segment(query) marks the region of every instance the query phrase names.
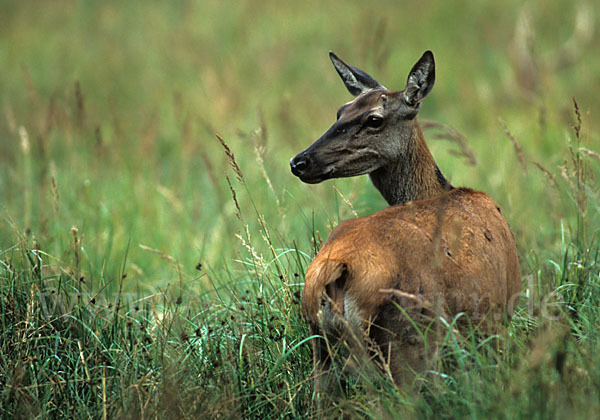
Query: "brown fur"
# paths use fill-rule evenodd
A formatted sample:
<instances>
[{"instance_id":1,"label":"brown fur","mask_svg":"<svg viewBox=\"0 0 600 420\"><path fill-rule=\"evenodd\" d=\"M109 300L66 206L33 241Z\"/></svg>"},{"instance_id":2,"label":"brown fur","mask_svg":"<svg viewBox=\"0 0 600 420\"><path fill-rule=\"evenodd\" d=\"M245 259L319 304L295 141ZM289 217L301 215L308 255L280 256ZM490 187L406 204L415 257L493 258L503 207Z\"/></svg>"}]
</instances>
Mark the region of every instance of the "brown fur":
<instances>
[{"instance_id":1,"label":"brown fur","mask_svg":"<svg viewBox=\"0 0 600 420\"><path fill-rule=\"evenodd\" d=\"M521 287L518 259L513 235L498 206L487 194L464 188L455 189L443 175L432 157L416 118L421 102L431 90L435 79L435 66L432 52L426 51L410 72L405 90L396 92L388 90L366 73L348 65L331 53L330 58L346 86L357 99L340 107L337 122L312 145L289 161L292 172L306 183L317 183L329 179L367 174L391 207L373 215L344 222L336 228L307 270L302 311L309 320L311 332L326 338L313 340L313 351L317 378L316 389L329 388L332 375L326 375L334 358L343 359L346 367L360 367L366 359L374 359L397 383L409 382L414 373L424 371L435 354L439 343L438 329L440 317L450 320L463 312L482 331L493 330L505 314L511 315L511 305L518 295ZM465 317L459 317L459 324L467 322Z\"/></svg>"},{"instance_id":2,"label":"brown fur","mask_svg":"<svg viewBox=\"0 0 600 420\"><path fill-rule=\"evenodd\" d=\"M303 297L303 312L310 322L314 332L321 330L334 341L349 333L358 336L368 330L367 336L389 362L390 375L398 382L405 382L411 378L412 372L425 370L427 358L435 349L426 354L419 336L397 306L401 306L416 323L438 315L450 317L462 312L483 329L490 329L500 320L521 287L518 260L513 235L498 206L484 193L461 188L430 199L394 206L369 216L343 222L333 232L308 269ZM359 329L344 305L345 300L352 301L362 322ZM319 376L329 355L315 348L315 360ZM331 286L343 275L344 284L336 288ZM331 328L332 318L337 318L338 329ZM354 327L345 324L353 322Z\"/></svg>"}]
</instances>

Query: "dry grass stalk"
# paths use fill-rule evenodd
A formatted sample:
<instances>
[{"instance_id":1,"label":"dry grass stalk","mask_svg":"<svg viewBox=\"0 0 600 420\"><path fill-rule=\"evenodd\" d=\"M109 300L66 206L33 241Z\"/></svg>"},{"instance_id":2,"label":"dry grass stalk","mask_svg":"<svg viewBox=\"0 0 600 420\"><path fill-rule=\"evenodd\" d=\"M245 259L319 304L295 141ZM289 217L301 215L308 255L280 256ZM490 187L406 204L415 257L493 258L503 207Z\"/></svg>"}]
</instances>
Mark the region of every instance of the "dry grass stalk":
<instances>
[{"instance_id":1,"label":"dry grass stalk","mask_svg":"<svg viewBox=\"0 0 600 420\"><path fill-rule=\"evenodd\" d=\"M47 137L55 121L55 116L57 112L56 95L52 95L48 104L47 111L46 109L45 117L41 134L44 138Z\"/></svg>"},{"instance_id":2,"label":"dry grass stalk","mask_svg":"<svg viewBox=\"0 0 600 420\"><path fill-rule=\"evenodd\" d=\"M239 234L234 234L240 241L243 247L247 249L251 256L254 266L263 272L266 266L263 257L259 255L256 251L250 244L251 239L250 238L250 234L248 226L246 224L245 228L245 232L248 239L247 242L243 237L243 236Z\"/></svg>"},{"instance_id":3,"label":"dry grass stalk","mask_svg":"<svg viewBox=\"0 0 600 420\"><path fill-rule=\"evenodd\" d=\"M53 207L56 215L60 214L59 213L59 193L55 175L51 175L51 187L53 203ZM52 169L53 160L51 163L51 167ZM56 172L55 168L53 172Z\"/></svg>"},{"instance_id":4,"label":"dry grass stalk","mask_svg":"<svg viewBox=\"0 0 600 420\"><path fill-rule=\"evenodd\" d=\"M4 105L4 113L8 128L10 133L13 134L17 132L17 125L13 109L12 108L6 99L5 98Z\"/></svg>"},{"instance_id":5,"label":"dry grass stalk","mask_svg":"<svg viewBox=\"0 0 600 420\"><path fill-rule=\"evenodd\" d=\"M185 209L181 201L177 198L176 194L165 186L159 184L156 186L156 190L169 202L176 211L181 212Z\"/></svg>"},{"instance_id":6,"label":"dry grass stalk","mask_svg":"<svg viewBox=\"0 0 600 420\"><path fill-rule=\"evenodd\" d=\"M558 166L559 172L561 176L567 183L571 191L576 191L577 189L571 178L572 178L568 171L568 167L565 163L565 165L562 165Z\"/></svg>"},{"instance_id":7,"label":"dry grass stalk","mask_svg":"<svg viewBox=\"0 0 600 420\"><path fill-rule=\"evenodd\" d=\"M499 121L503 129L505 134L511 141L520 164L524 173L527 173L526 161L524 157L523 151L516 139L509 130L505 122L502 118L498 118Z\"/></svg>"},{"instance_id":8,"label":"dry grass stalk","mask_svg":"<svg viewBox=\"0 0 600 420\"><path fill-rule=\"evenodd\" d=\"M320 231L316 230L315 234L316 235L311 238L311 242L314 254L316 255L323 245L323 240L320 234Z\"/></svg>"},{"instance_id":9,"label":"dry grass stalk","mask_svg":"<svg viewBox=\"0 0 600 420\"><path fill-rule=\"evenodd\" d=\"M468 146L468 142L464 135L457 130L452 126L435 121L423 119L421 119L420 122L422 128L426 130L429 129L436 129L441 131L440 133L436 133L431 136L435 139L445 139L455 143L458 147L458 151L451 151L452 154L466 158L469 165L474 166L478 163L474 151Z\"/></svg>"},{"instance_id":10,"label":"dry grass stalk","mask_svg":"<svg viewBox=\"0 0 600 420\"><path fill-rule=\"evenodd\" d=\"M399 297L408 299L414 301L420 305L428 309L434 309L434 305L422 296L404 292L400 290L396 289L380 289L379 292L382 293L386 293L393 294Z\"/></svg>"},{"instance_id":11,"label":"dry grass stalk","mask_svg":"<svg viewBox=\"0 0 600 420\"><path fill-rule=\"evenodd\" d=\"M216 196L219 204L221 205L221 207L225 205L225 201L218 177L213 164L205 147L200 147L197 151L205 165L207 174ZM204 130L212 136L215 131L210 123L203 118L201 116L198 120Z\"/></svg>"},{"instance_id":12,"label":"dry grass stalk","mask_svg":"<svg viewBox=\"0 0 600 420\"><path fill-rule=\"evenodd\" d=\"M102 134L101 128L98 124L94 130L95 144L96 148L98 152L101 156L105 154L103 137Z\"/></svg>"},{"instance_id":13,"label":"dry grass stalk","mask_svg":"<svg viewBox=\"0 0 600 420\"><path fill-rule=\"evenodd\" d=\"M210 181L219 198L219 202L223 203L223 200L221 196L221 188L220 188L217 175L211 160L210 159L205 148L200 148L200 156L204 163L205 164Z\"/></svg>"},{"instance_id":14,"label":"dry grass stalk","mask_svg":"<svg viewBox=\"0 0 600 420\"><path fill-rule=\"evenodd\" d=\"M22 126L20 127L19 128L19 135L21 142L21 147L22 151L25 156L29 156L30 154L30 145L29 136L27 130Z\"/></svg>"},{"instance_id":15,"label":"dry grass stalk","mask_svg":"<svg viewBox=\"0 0 600 420\"><path fill-rule=\"evenodd\" d=\"M268 141L268 133L267 126L263 109L260 107L258 111L258 113L260 128L258 133L255 132L255 134L260 134L260 146L264 148L266 145Z\"/></svg>"},{"instance_id":16,"label":"dry grass stalk","mask_svg":"<svg viewBox=\"0 0 600 420\"><path fill-rule=\"evenodd\" d=\"M103 410L102 416L103 420L107 420L107 412L108 410L106 386L106 368L107 367L103 366L102 381L102 412Z\"/></svg>"},{"instance_id":17,"label":"dry grass stalk","mask_svg":"<svg viewBox=\"0 0 600 420\"><path fill-rule=\"evenodd\" d=\"M580 148L577 150L582 153L600 162L600 154L591 150L584 148Z\"/></svg>"},{"instance_id":18,"label":"dry grass stalk","mask_svg":"<svg viewBox=\"0 0 600 420\"><path fill-rule=\"evenodd\" d=\"M266 171L264 163L264 157L263 159L265 149L263 145L259 144L256 142L254 146L254 150L257 162L260 170L263 177L267 183L269 189L272 193L276 201L278 209L281 209L281 205L271 181ZM255 138L258 136L254 136Z\"/></svg>"},{"instance_id":19,"label":"dry grass stalk","mask_svg":"<svg viewBox=\"0 0 600 420\"><path fill-rule=\"evenodd\" d=\"M31 146L28 133L25 127L21 126L18 130L21 143L20 144L23 155L23 179L25 182L25 187L23 191L23 202L24 220L27 234L31 227L33 206L32 203L33 175L33 171L31 151Z\"/></svg>"},{"instance_id":20,"label":"dry grass stalk","mask_svg":"<svg viewBox=\"0 0 600 420\"><path fill-rule=\"evenodd\" d=\"M157 115L157 109L153 108L150 113L146 115L143 128L142 127L141 142L141 147L143 151L147 156L151 156L155 153L156 145L156 141L158 134L160 130L159 123L159 119Z\"/></svg>"},{"instance_id":21,"label":"dry grass stalk","mask_svg":"<svg viewBox=\"0 0 600 420\"><path fill-rule=\"evenodd\" d=\"M85 108L84 97L79 81L75 81L74 90L75 99L75 103L76 107L75 108L76 112L75 113L76 123L79 128L83 127L85 123Z\"/></svg>"},{"instance_id":22,"label":"dry grass stalk","mask_svg":"<svg viewBox=\"0 0 600 420\"><path fill-rule=\"evenodd\" d=\"M234 154L226 143L221 135L215 133L215 135L220 142L225 152L228 159L230 165L233 169L239 182L242 183L243 181L243 175L241 170L235 159Z\"/></svg>"},{"instance_id":23,"label":"dry grass stalk","mask_svg":"<svg viewBox=\"0 0 600 420\"><path fill-rule=\"evenodd\" d=\"M78 346L80 359L82 364L84 368L84 370L88 383L92 383L91 377L90 374L86 360L87 360L83 352L83 347L80 340L77 340L77 344Z\"/></svg>"},{"instance_id":24,"label":"dry grass stalk","mask_svg":"<svg viewBox=\"0 0 600 420\"><path fill-rule=\"evenodd\" d=\"M39 98L36 90L32 80L31 74L28 69L26 65L22 63L21 65L21 69L27 90L29 96L31 101L36 105L39 103Z\"/></svg>"},{"instance_id":25,"label":"dry grass stalk","mask_svg":"<svg viewBox=\"0 0 600 420\"><path fill-rule=\"evenodd\" d=\"M269 231L267 225L264 215L259 215L258 220L262 228L262 232L261 235L263 239L269 248L271 252L274 259L275 260L279 263L280 261L278 256L273 246L273 242Z\"/></svg>"},{"instance_id":26,"label":"dry grass stalk","mask_svg":"<svg viewBox=\"0 0 600 420\"><path fill-rule=\"evenodd\" d=\"M235 213L238 219L243 223L240 206L237 197L237 195L234 188L233 188L232 184L228 175L225 175L226 180L230 190L236 209L236 213Z\"/></svg>"},{"instance_id":27,"label":"dry grass stalk","mask_svg":"<svg viewBox=\"0 0 600 420\"><path fill-rule=\"evenodd\" d=\"M400 298L407 299L414 301L418 306L425 308L437 314L437 316L446 320L450 320L452 318L448 316L440 305L429 300L422 296L404 292L400 290L396 289L380 289L379 292L384 293L392 294ZM456 328L452 328L452 331L458 336L460 336L460 331Z\"/></svg>"},{"instance_id":28,"label":"dry grass stalk","mask_svg":"<svg viewBox=\"0 0 600 420\"><path fill-rule=\"evenodd\" d=\"M76 227L72 227L71 230L72 235L73 239L73 252L74 260L73 275L75 279L79 279L79 269L80 263L79 252L80 242L78 236L78 230Z\"/></svg>"},{"instance_id":29,"label":"dry grass stalk","mask_svg":"<svg viewBox=\"0 0 600 420\"><path fill-rule=\"evenodd\" d=\"M169 255L157 249L152 248L144 245L142 244L138 244L139 248L143 249L142 250L150 252L159 256L160 258L165 260L172 264L175 268L179 278L181 280L182 277L181 266L176 259Z\"/></svg>"},{"instance_id":30,"label":"dry grass stalk","mask_svg":"<svg viewBox=\"0 0 600 420\"><path fill-rule=\"evenodd\" d=\"M553 188L557 191L559 191L559 187L555 177L553 174L537 161L532 161L533 164L546 176L549 181L550 179Z\"/></svg>"},{"instance_id":31,"label":"dry grass stalk","mask_svg":"<svg viewBox=\"0 0 600 420\"><path fill-rule=\"evenodd\" d=\"M586 177L587 173L587 164L586 160L582 159L581 154L574 150L570 137L568 142L572 168L572 173L569 174L568 162L563 166L559 167L562 176L568 184L581 216L585 217L587 205ZM574 110L576 117L576 123L572 125L575 132L577 149L581 147L581 136L582 118L578 103L574 97L573 100ZM573 177L575 180L575 185L573 182Z\"/></svg>"},{"instance_id":32,"label":"dry grass stalk","mask_svg":"<svg viewBox=\"0 0 600 420\"><path fill-rule=\"evenodd\" d=\"M575 130L576 136L577 139L580 140L580 137L582 122L581 112L580 111L579 106L575 98L573 96L574 111L576 115L577 121L577 123L573 126Z\"/></svg>"},{"instance_id":33,"label":"dry grass stalk","mask_svg":"<svg viewBox=\"0 0 600 420\"><path fill-rule=\"evenodd\" d=\"M333 188L336 192L342 199L344 203L348 206L352 213L355 218L357 218L359 217L352 204L349 199L346 198L338 188L334 185L333 184Z\"/></svg>"}]
</instances>

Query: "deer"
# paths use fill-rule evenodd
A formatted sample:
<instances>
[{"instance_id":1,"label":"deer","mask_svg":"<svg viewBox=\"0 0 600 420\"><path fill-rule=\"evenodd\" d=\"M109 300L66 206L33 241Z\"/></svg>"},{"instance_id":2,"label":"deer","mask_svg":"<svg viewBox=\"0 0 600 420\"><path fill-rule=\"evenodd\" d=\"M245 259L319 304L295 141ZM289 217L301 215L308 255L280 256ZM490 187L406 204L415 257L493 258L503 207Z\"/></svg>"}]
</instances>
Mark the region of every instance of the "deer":
<instances>
[{"instance_id":1,"label":"deer","mask_svg":"<svg viewBox=\"0 0 600 420\"><path fill-rule=\"evenodd\" d=\"M346 373L373 361L398 385L413 384L435 359L441 339L438 328L441 318L450 323L455 318L460 329L470 324L485 334L493 331L512 315L512 307L521 290L520 268L514 236L499 206L485 193L464 187L454 187L441 172L428 147L417 118L422 102L432 89L435 81L435 63L432 51L426 51L409 72L405 88L400 91L390 91L365 72L347 64L331 51L329 55L335 69L354 99L339 108L336 121L317 141L290 160L291 171L305 183L316 184L328 179L368 175L390 207L370 215L341 222L332 232L306 270L301 312L308 321L311 336L316 394L330 392L339 378L334 377L333 363L340 359Z\"/></svg>"}]
</instances>

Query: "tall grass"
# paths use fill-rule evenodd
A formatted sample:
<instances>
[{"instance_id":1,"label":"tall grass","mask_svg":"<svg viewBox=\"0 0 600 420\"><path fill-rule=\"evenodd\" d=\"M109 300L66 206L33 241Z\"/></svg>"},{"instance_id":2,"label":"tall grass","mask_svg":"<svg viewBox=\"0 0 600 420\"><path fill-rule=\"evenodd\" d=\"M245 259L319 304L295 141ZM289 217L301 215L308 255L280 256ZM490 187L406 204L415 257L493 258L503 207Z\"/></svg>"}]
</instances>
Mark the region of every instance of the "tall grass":
<instances>
[{"instance_id":1,"label":"tall grass","mask_svg":"<svg viewBox=\"0 0 600 420\"><path fill-rule=\"evenodd\" d=\"M138 5L111 1L56 5L8 4L0 5L0 107L0 417L13 418L347 418L594 418L600 407L600 364L596 355L600 344L599 175L597 108L599 61L592 49L598 42L596 11L589 3L495 2L426 3L401 7L385 0L369 11L359 2L336 4L280 2L192 2ZM389 381L368 377L351 379L346 397L326 406L313 399L309 333L299 308L304 272L317 250L339 221L381 209L386 204L364 177L306 186L290 175L287 160L326 130L347 95L325 56L329 48L393 88L402 88L410 65L426 49L434 49L438 70L437 85L421 110L428 141L440 167L453 183L485 190L500 204L515 233L522 266L523 294L514 317L496 337L448 333L438 367L423 375L423 389L397 388Z\"/></svg>"}]
</instances>

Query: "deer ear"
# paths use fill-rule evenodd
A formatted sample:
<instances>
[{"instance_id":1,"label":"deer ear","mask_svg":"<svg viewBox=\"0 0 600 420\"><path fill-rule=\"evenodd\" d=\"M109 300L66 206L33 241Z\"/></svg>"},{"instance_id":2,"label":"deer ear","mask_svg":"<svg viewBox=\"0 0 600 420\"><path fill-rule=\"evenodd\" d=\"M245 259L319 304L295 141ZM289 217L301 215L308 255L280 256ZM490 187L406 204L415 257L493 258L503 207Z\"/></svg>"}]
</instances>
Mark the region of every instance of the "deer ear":
<instances>
[{"instance_id":1,"label":"deer ear","mask_svg":"<svg viewBox=\"0 0 600 420\"><path fill-rule=\"evenodd\" d=\"M407 104L412 106L416 106L430 93L435 81L435 66L433 54L432 52L428 50L423 55L415 65L414 65L409 74L406 87L404 90L404 97Z\"/></svg>"},{"instance_id":2,"label":"deer ear","mask_svg":"<svg viewBox=\"0 0 600 420\"><path fill-rule=\"evenodd\" d=\"M356 97L357 96L366 91L374 89L385 89L382 85L365 72L349 65L344 62L331 51L330 50L329 55L331 60L336 70L350 93Z\"/></svg>"}]
</instances>

